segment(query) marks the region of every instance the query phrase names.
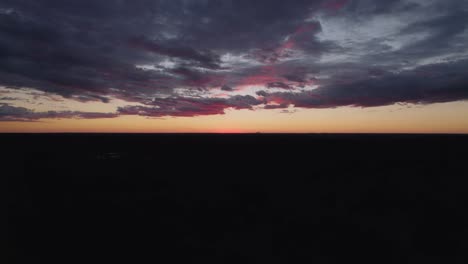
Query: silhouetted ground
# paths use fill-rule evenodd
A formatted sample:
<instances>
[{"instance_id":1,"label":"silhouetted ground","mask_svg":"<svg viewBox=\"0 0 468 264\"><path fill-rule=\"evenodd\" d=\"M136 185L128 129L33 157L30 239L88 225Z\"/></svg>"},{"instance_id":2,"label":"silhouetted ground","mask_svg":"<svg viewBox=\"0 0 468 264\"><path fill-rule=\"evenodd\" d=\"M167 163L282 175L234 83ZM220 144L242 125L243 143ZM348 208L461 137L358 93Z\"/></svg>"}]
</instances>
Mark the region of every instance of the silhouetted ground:
<instances>
[{"instance_id":1,"label":"silhouetted ground","mask_svg":"<svg viewBox=\"0 0 468 264\"><path fill-rule=\"evenodd\" d=\"M0 135L2 173L7 180L9 206L7 216L9 263L112 263L116 261L130 263L211 263L347 263L355 261L377 263L466 263L468 259L468 216L467 212L468 136L440 135L204 135L107 135L103 134L9 135Z\"/></svg>"}]
</instances>

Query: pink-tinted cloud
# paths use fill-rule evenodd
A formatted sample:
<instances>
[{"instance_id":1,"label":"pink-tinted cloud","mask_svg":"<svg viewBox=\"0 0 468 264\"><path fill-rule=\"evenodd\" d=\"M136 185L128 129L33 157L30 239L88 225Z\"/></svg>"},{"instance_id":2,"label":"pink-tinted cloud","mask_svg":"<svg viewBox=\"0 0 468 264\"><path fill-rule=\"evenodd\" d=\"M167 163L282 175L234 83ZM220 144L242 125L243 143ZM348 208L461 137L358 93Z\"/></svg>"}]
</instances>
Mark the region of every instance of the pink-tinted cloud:
<instances>
[{"instance_id":1,"label":"pink-tinted cloud","mask_svg":"<svg viewBox=\"0 0 468 264\"><path fill-rule=\"evenodd\" d=\"M224 114L224 111L229 108L240 110L241 109L252 109L253 106L261 104L262 102L251 96L233 96L229 98L193 98L181 97L161 98L155 99L150 103L145 106L128 106L119 108L118 112L122 115L136 115L158 117L172 116L181 117L189 117L207 115L215 115Z\"/></svg>"},{"instance_id":2,"label":"pink-tinted cloud","mask_svg":"<svg viewBox=\"0 0 468 264\"><path fill-rule=\"evenodd\" d=\"M266 65L262 66L258 71L251 75L244 77L238 84L238 89L242 89L250 85L257 85L266 86L271 88L275 87L285 89L291 89L292 87L287 84L288 80L285 75L284 69L278 67L278 63L281 59L289 56L291 51L299 47L298 46L297 39L309 34L316 33L320 26L315 22L309 22L301 25L288 36L286 40L269 54L267 55L261 55L262 61L266 63Z\"/></svg>"}]
</instances>

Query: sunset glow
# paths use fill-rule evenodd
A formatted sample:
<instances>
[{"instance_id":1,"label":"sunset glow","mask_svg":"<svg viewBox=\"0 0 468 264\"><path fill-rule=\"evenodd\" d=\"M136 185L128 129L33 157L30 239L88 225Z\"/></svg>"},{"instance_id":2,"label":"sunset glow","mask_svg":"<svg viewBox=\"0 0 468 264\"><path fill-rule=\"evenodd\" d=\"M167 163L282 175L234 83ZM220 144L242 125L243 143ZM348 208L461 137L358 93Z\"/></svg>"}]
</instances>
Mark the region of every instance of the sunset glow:
<instances>
[{"instance_id":1,"label":"sunset glow","mask_svg":"<svg viewBox=\"0 0 468 264\"><path fill-rule=\"evenodd\" d=\"M80 1L71 6L61 2L44 0L36 2L3 1L0 5L0 132L54 132L221 133L468 133L468 4L464 1L441 1L405 0L376 2L355 0L277 1L142 1L140 5L128 0L111 4L105 1Z\"/></svg>"}]
</instances>

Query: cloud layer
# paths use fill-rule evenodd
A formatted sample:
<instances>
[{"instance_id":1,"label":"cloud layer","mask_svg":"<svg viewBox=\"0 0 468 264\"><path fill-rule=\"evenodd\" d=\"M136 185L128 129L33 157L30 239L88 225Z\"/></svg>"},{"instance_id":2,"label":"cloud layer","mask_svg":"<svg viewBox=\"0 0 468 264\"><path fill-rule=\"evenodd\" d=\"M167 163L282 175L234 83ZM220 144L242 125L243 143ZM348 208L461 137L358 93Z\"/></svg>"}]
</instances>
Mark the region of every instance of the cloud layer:
<instances>
[{"instance_id":1,"label":"cloud layer","mask_svg":"<svg viewBox=\"0 0 468 264\"><path fill-rule=\"evenodd\" d=\"M100 113L69 110L61 111L36 112L9 101L14 95L0 97L0 120L26 121L47 118L108 118L122 115L161 116L192 116L222 114L227 109L321 108L348 106L370 107L403 103L430 103L468 100L468 2L455 0L400 0L382 1L360 0L301 0L293 1L271 0L202 1L194 0L119 0L111 1L97 0L69 1L43 0L3 0L0 7L0 85L12 89L28 88L82 102L97 101L108 103L115 99L127 101L130 105L116 109L115 113Z\"/></svg>"}]
</instances>

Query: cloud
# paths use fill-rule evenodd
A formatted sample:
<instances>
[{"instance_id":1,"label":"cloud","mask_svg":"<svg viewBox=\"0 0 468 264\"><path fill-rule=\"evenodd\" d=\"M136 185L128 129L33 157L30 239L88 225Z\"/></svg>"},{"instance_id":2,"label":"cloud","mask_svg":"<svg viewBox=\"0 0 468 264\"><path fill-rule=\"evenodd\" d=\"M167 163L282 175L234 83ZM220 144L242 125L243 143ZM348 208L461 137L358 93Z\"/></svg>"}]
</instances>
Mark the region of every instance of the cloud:
<instances>
[{"instance_id":1,"label":"cloud","mask_svg":"<svg viewBox=\"0 0 468 264\"><path fill-rule=\"evenodd\" d=\"M225 85L224 84L221 88L221 90L226 91L233 91L234 89L232 87Z\"/></svg>"},{"instance_id":2,"label":"cloud","mask_svg":"<svg viewBox=\"0 0 468 264\"><path fill-rule=\"evenodd\" d=\"M118 116L116 113L85 112L71 111L55 111L39 112L35 112L29 109L22 107L17 107L2 103L0 106L0 121L36 121L42 119L68 119L72 118L81 119L93 119L110 118L114 118Z\"/></svg>"},{"instance_id":3,"label":"cloud","mask_svg":"<svg viewBox=\"0 0 468 264\"><path fill-rule=\"evenodd\" d=\"M132 48L136 48L166 56L173 58L177 58L190 61L194 61L196 66L212 69L219 69L220 59L219 55L210 53L209 51L200 52L190 47L183 47L165 46L155 42L150 41L142 37L137 37L129 40L129 44Z\"/></svg>"},{"instance_id":4,"label":"cloud","mask_svg":"<svg viewBox=\"0 0 468 264\"><path fill-rule=\"evenodd\" d=\"M289 104L285 103L284 104L274 105L265 105L264 109L270 110L271 109L284 109L289 107Z\"/></svg>"},{"instance_id":5,"label":"cloud","mask_svg":"<svg viewBox=\"0 0 468 264\"><path fill-rule=\"evenodd\" d=\"M0 101L14 101L19 99L15 97L0 97Z\"/></svg>"},{"instance_id":6,"label":"cloud","mask_svg":"<svg viewBox=\"0 0 468 264\"><path fill-rule=\"evenodd\" d=\"M265 86L268 88L278 88L288 90L293 88L287 84L286 84L282 82L272 82L274 83L269 83Z\"/></svg>"},{"instance_id":7,"label":"cloud","mask_svg":"<svg viewBox=\"0 0 468 264\"><path fill-rule=\"evenodd\" d=\"M128 106L119 108L119 114L124 115L135 115L157 117L173 116L180 117L190 117L204 115L215 115L224 114L224 111L229 108L240 110L241 109L252 109L253 106L261 104L262 102L251 96L234 96L227 99L221 98L189 98L175 97L160 99L161 98L155 99L152 102L145 106Z\"/></svg>"},{"instance_id":8,"label":"cloud","mask_svg":"<svg viewBox=\"0 0 468 264\"><path fill-rule=\"evenodd\" d=\"M464 60L457 62L443 63L418 67L418 68L397 73L387 73L380 76L376 77L343 83L331 83L314 90L300 93L288 93L284 92L276 93L268 93L263 91L257 94L264 96L266 102L271 102L285 104L291 104L297 107L306 108L328 108L344 106L369 107L382 106L398 103L426 104L447 102L463 100L468 100L468 60Z\"/></svg>"}]
</instances>

